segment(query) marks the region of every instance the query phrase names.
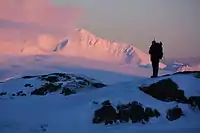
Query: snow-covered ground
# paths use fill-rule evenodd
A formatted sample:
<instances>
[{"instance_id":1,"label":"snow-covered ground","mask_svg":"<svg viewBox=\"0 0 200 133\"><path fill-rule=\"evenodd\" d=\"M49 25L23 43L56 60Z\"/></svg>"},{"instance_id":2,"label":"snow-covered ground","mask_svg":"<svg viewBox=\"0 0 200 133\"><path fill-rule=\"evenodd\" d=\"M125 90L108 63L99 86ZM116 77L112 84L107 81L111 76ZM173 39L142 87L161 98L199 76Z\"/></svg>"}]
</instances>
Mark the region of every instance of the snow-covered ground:
<instances>
[{"instance_id":1,"label":"snow-covered ground","mask_svg":"<svg viewBox=\"0 0 200 133\"><path fill-rule=\"evenodd\" d=\"M132 77L132 81L126 82L120 82L101 89L97 89L89 91L81 92L73 95L67 96L63 96L59 94L55 93L45 96L8 97L2 97L0 100L0 108L1 106L0 115L0 132L3 133L40 133L40 132L57 133L71 132L76 133L82 132L83 133L93 132L100 133L104 132L111 133L118 132L120 133L125 132L129 133L134 132L142 133L151 132L170 132L174 133L178 132L182 132L186 133L191 132L199 132L200 128L200 124L198 122L200 118L200 113L191 110L188 105L178 104L183 109L185 116L176 121L170 122L165 118L166 110L173 107L178 103L170 102L172 103L166 103L155 99L147 95L139 90L138 86L151 83L159 79L153 79L139 78L139 80L133 80L136 78ZM124 123L126 124L118 124L107 126L103 124L97 125L92 124L93 112L100 106L93 104L93 101L101 102L108 99L115 105L119 103L125 103L136 100L140 102L144 105L157 109L161 112L161 116L157 119L151 119L149 123L144 125L140 124ZM173 78L186 93L189 96L194 95L198 95L199 88L194 88L195 86L199 86L199 79L195 79L190 75L182 76L184 75L177 75L173 77ZM17 84L12 83L11 81L6 81L8 82L2 83L1 88L5 84L10 84L10 87L17 88ZM30 82L34 84L33 80L28 82ZM14 80L20 83L21 81ZM105 76L108 76L112 74L109 74Z\"/></svg>"},{"instance_id":2,"label":"snow-covered ground","mask_svg":"<svg viewBox=\"0 0 200 133\"><path fill-rule=\"evenodd\" d=\"M0 83L0 91L8 90L8 92L15 92L22 89L30 89L28 88L22 88L22 85L26 83L37 84L39 82L33 79L28 80L20 79L20 77L25 76L57 72L63 72L84 75L99 80L108 85L107 87L88 91L83 91L73 95L66 96L56 93L44 96L32 96L20 97L2 96L0 100L0 133L40 133L44 132L51 133L63 133L67 132L80 133L78 132L87 133L93 132L98 133L106 132L109 133L119 132L120 133L124 132L128 133L135 132L139 133L156 132L170 132L174 133L181 132L185 133L192 132L197 133L200 129L200 125L198 122L200 118L200 113L190 109L188 105L178 104L183 109L185 116L173 122L169 122L165 117L167 109L174 107L177 103L173 102L167 103L157 100L140 91L137 86L150 84L157 81L159 79L150 79L147 77L151 75L151 69L147 68L125 66L117 64L97 62L88 60L84 60L61 56L52 55L50 56L32 56L10 57L6 56L4 61L1 59L1 77L4 83ZM107 126L103 124L98 125L92 124L92 119L94 111L100 106L93 104L93 101L101 102L108 99L115 105L119 103L127 103L136 100L145 105L157 109L161 112L161 117L151 119L149 123L144 125L140 124L134 124L130 123L118 124ZM175 75L171 78L176 82L177 82L181 89L185 90L186 96L199 95L200 90L198 87L200 83L199 80L190 75ZM160 71L164 74L169 72ZM161 77L165 79L169 77Z\"/></svg>"},{"instance_id":3,"label":"snow-covered ground","mask_svg":"<svg viewBox=\"0 0 200 133\"><path fill-rule=\"evenodd\" d=\"M29 75L42 74L54 72L66 72L76 74L83 74L92 78L94 78L93 77L106 83L111 84L120 81L126 81L132 79L131 76L132 75L140 77L150 77L151 73L151 68L147 67L143 67L136 65L129 65L121 63L112 62L112 60L110 63L86 59L84 58L72 57L54 54L50 55L35 55L23 56L25 55L17 56L6 55L8 54L0 56L1 61L0 62L1 67L0 72L0 81L12 77L17 77ZM170 72L169 71L160 71L160 75L161 75L165 74ZM110 77L106 77L108 73L110 73ZM129 77L130 78L125 78L125 77Z\"/></svg>"},{"instance_id":4,"label":"snow-covered ground","mask_svg":"<svg viewBox=\"0 0 200 133\"><path fill-rule=\"evenodd\" d=\"M154 79L150 79L152 72L149 60L149 56L138 49L133 45L122 44L108 41L97 37L84 30L76 30L75 37L65 39L59 42L59 39L49 36L40 36L35 46L31 41L26 41L24 45L19 44L18 52L14 52L16 45L9 49L6 42L0 50L0 92L9 92L4 96L0 96L0 133L64 133L68 132L73 133L100 133L104 132L109 133L130 133L134 132L139 133L159 132L169 133L167 132L176 133L180 132L185 133L198 133L200 130L200 125L198 121L200 120L200 113L190 109L188 105L178 104L183 110L186 116L172 122L168 121L165 117L167 109L174 107L178 103L172 102L168 103L157 100L139 90L138 87L142 85L148 85L164 78L171 78L179 85L180 89L184 89L186 97L200 95L199 80L191 74L181 75L176 75ZM93 112L100 106L93 103L95 101L100 103L105 100L110 100L114 106L120 103L127 103L135 100L146 106L157 109L161 113L161 117L157 118L152 118L149 123L145 124L120 123L107 126L103 124L92 124ZM108 85L103 88L87 89L72 95L66 96L56 92L43 96L34 96L29 93L34 89L36 89L45 82L36 78L26 79L20 78L24 76L35 76L45 74L57 73L55 72L73 74L80 76L86 76ZM15 92L22 90L28 94L27 96L11 96ZM169 74L173 73L173 71L160 70L159 75ZM24 87L25 84L30 84L34 87ZM166 67L162 63L161 68Z\"/></svg>"}]
</instances>

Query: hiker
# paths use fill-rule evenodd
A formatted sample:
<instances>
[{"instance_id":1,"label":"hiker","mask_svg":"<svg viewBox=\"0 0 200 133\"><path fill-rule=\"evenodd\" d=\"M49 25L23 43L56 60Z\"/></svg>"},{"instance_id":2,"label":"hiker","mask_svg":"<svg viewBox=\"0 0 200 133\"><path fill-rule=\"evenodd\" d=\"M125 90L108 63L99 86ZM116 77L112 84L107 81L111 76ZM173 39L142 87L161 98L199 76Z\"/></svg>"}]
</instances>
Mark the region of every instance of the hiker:
<instances>
[{"instance_id":1,"label":"hiker","mask_svg":"<svg viewBox=\"0 0 200 133\"><path fill-rule=\"evenodd\" d=\"M163 57L163 51L162 42L158 43L155 41L155 38L152 42L152 46L151 44L149 51L150 57L152 63L153 71L153 75L150 77L154 78L158 77L159 63L160 61Z\"/></svg>"}]
</instances>

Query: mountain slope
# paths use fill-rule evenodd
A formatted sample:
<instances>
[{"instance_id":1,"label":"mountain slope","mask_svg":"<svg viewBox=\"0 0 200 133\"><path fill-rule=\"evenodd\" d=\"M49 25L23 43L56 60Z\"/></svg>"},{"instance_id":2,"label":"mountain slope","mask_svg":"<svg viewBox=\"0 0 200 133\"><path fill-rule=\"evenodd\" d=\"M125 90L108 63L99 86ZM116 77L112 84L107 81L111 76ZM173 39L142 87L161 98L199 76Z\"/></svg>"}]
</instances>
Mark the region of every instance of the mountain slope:
<instances>
[{"instance_id":1,"label":"mountain slope","mask_svg":"<svg viewBox=\"0 0 200 133\"><path fill-rule=\"evenodd\" d=\"M32 40L28 39L26 40L15 42L7 40L2 42L2 46L0 52L2 53L6 53L26 55L51 54L60 54L71 57L79 57L88 59L98 61L113 63L117 63L121 65L127 65L136 66L149 67L151 64L149 60L149 56L131 44L126 44L115 42L113 42L97 37L91 33L85 30L81 29L76 29L64 38L60 39L59 37L46 34L47 35L40 35L36 38ZM164 69L165 65L161 63L159 67Z\"/></svg>"},{"instance_id":2,"label":"mountain slope","mask_svg":"<svg viewBox=\"0 0 200 133\"><path fill-rule=\"evenodd\" d=\"M77 29L79 30L76 30L72 37L69 39L65 40L58 45L55 51L56 52L66 55L70 56L83 57L88 59L104 61L109 62L119 62L119 63L132 65L139 66L145 66L150 65L149 57L148 55L144 53L133 45L123 44L115 42L111 42L95 36L89 32L85 30L81 29ZM161 64L161 68L165 68L165 65Z\"/></svg>"},{"instance_id":3,"label":"mountain slope","mask_svg":"<svg viewBox=\"0 0 200 133\"><path fill-rule=\"evenodd\" d=\"M199 123L197 122L200 118L199 113L190 109L188 105L176 103L177 102L169 102L169 103L160 101L153 98L140 91L137 87L143 84L148 84L153 83L161 79L148 79L141 78L141 80L134 81L130 82L120 83L106 87L106 88L91 90L86 92L82 92L72 95L66 97L56 93L49 95L41 97L37 96L13 97L2 96L0 100L1 109L0 118L0 133L8 133L12 132L19 133L46 133L44 132L53 133L63 133L67 132L80 133L80 132L85 133L91 132L100 133L104 132L109 133L119 132L120 133L124 132L129 133L135 132L139 133L160 132L169 133L167 132L175 133L179 132L188 133L190 132L195 133L199 133ZM100 105L92 103L95 101L100 102L109 99L115 107L118 103L125 103L130 102L135 100L141 103L146 106L158 109L161 114L160 118L152 118L149 123L145 124L135 123L120 123L112 125L106 126L103 124L96 125L92 124L93 113ZM185 92L187 96L198 94L197 90L193 89L193 87L199 85L198 79L194 79L193 75L183 74L185 75L177 75L170 77L164 77L167 78L172 78ZM169 121L165 118L166 110L173 107L178 104L183 110L186 115L175 121ZM20 83L38 83L33 80L26 80L21 79ZM10 85L10 87L17 88L18 79L16 84ZM10 81L8 81L2 84L9 84ZM107 76L109 77L109 73ZM13 81L16 79L12 79Z\"/></svg>"},{"instance_id":4,"label":"mountain slope","mask_svg":"<svg viewBox=\"0 0 200 133\"><path fill-rule=\"evenodd\" d=\"M176 61L172 63L167 63L167 67L165 69L178 72L191 71L199 71L200 69L200 64L193 64L178 62Z\"/></svg>"},{"instance_id":5,"label":"mountain slope","mask_svg":"<svg viewBox=\"0 0 200 133\"><path fill-rule=\"evenodd\" d=\"M119 79L124 81L128 81L123 77L128 75L130 81L132 78L132 76L144 77L148 77L152 74L152 70L150 69L138 67L137 65L132 66L128 65L121 65L111 62L104 62L86 59L84 59L80 57L71 57L58 54L44 55L25 55L21 56L6 55L8 54L2 55L1 53L0 58L0 81L3 81L12 77L19 77L21 76L41 74L46 74L54 72L65 72L75 74L83 74L90 77L94 77L97 78L102 81L103 79L106 83L108 82L114 84L113 80L115 80ZM158 72L160 76L171 72L167 71L162 70ZM108 80L104 80L106 78L106 74L107 74L109 73L114 76ZM96 71L100 72L102 74L96 74ZM117 79L114 78L117 77ZM111 74L114 73L116 74Z\"/></svg>"},{"instance_id":6,"label":"mountain slope","mask_svg":"<svg viewBox=\"0 0 200 133\"><path fill-rule=\"evenodd\" d=\"M182 67L180 67L177 71L183 72L184 71L199 71L200 69L200 64L198 65L191 65L193 66L186 65Z\"/></svg>"}]
</instances>

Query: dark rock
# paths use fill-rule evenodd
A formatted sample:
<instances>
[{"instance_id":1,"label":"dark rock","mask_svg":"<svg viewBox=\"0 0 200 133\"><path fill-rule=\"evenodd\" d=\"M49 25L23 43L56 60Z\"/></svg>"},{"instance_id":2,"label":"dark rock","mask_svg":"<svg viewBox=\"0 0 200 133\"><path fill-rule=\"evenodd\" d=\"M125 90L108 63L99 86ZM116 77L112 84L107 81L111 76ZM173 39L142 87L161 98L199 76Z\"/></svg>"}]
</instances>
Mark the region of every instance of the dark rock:
<instances>
[{"instance_id":1,"label":"dark rock","mask_svg":"<svg viewBox=\"0 0 200 133\"><path fill-rule=\"evenodd\" d=\"M128 122L130 119L130 112L129 114L130 105L129 105L121 104L123 105L118 105L117 108L118 112L117 116L118 120L122 123L123 122Z\"/></svg>"},{"instance_id":2,"label":"dark rock","mask_svg":"<svg viewBox=\"0 0 200 133\"><path fill-rule=\"evenodd\" d=\"M157 117L161 116L160 112L158 110L154 109L154 116Z\"/></svg>"},{"instance_id":3,"label":"dark rock","mask_svg":"<svg viewBox=\"0 0 200 133\"><path fill-rule=\"evenodd\" d=\"M47 95L45 94L55 92L61 89L61 85L58 85L50 83L48 85L48 83L44 85L38 89L36 89L30 93L32 94L30 95Z\"/></svg>"},{"instance_id":4,"label":"dark rock","mask_svg":"<svg viewBox=\"0 0 200 133\"><path fill-rule=\"evenodd\" d=\"M87 80L82 80L84 81L80 81L77 83L83 86L91 85L89 84L91 83Z\"/></svg>"},{"instance_id":5,"label":"dark rock","mask_svg":"<svg viewBox=\"0 0 200 133\"><path fill-rule=\"evenodd\" d=\"M155 117L154 112L151 108L147 107L146 109L145 107L145 113L150 117L154 117L154 115Z\"/></svg>"},{"instance_id":6,"label":"dark rock","mask_svg":"<svg viewBox=\"0 0 200 133\"><path fill-rule=\"evenodd\" d=\"M151 117L159 117L160 115L160 114L155 108L154 110L150 108L149 107L145 108L140 103L136 101L133 102L128 104L117 105L119 106L117 106L118 114L118 120L121 122L128 122L130 120L133 122L131 123L135 123L139 122L145 124L143 123L148 122Z\"/></svg>"},{"instance_id":7,"label":"dark rock","mask_svg":"<svg viewBox=\"0 0 200 133\"><path fill-rule=\"evenodd\" d=\"M70 80L71 78L72 77L68 74L64 73L56 73L54 74L65 79L66 80Z\"/></svg>"},{"instance_id":8,"label":"dark rock","mask_svg":"<svg viewBox=\"0 0 200 133\"><path fill-rule=\"evenodd\" d=\"M53 74L44 75L40 76L42 80L45 80L50 82L53 83L60 81L60 80L67 81L71 79L71 76L69 74L63 73L51 73Z\"/></svg>"},{"instance_id":9,"label":"dark rock","mask_svg":"<svg viewBox=\"0 0 200 133\"><path fill-rule=\"evenodd\" d=\"M42 132L46 132L48 127L48 125L46 124L41 125L40 127L42 131Z\"/></svg>"},{"instance_id":10,"label":"dark rock","mask_svg":"<svg viewBox=\"0 0 200 133\"><path fill-rule=\"evenodd\" d=\"M144 123L144 120L148 121L148 118L146 114L145 115L145 111L141 104L135 101L131 103L130 110L129 109L130 118L133 124L134 123L139 122Z\"/></svg>"},{"instance_id":11,"label":"dark rock","mask_svg":"<svg viewBox=\"0 0 200 133\"><path fill-rule=\"evenodd\" d=\"M83 86L79 84L79 83L75 81L72 81L70 82L66 84L65 84L63 88L65 89L78 90L78 89L83 88Z\"/></svg>"},{"instance_id":12,"label":"dark rock","mask_svg":"<svg viewBox=\"0 0 200 133\"><path fill-rule=\"evenodd\" d=\"M12 94L12 96L26 96L26 94L22 91L17 92L16 94Z\"/></svg>"},{"instance_id":13,"label":"dark rock","mask_svg":"<svg viewBox=\"0 0 200 133\"><path fill-rule=\"evenodd\" d=\"M154 110L148 107L146 107L145 110L146 115L149 117L159 117L161 115L158 110L154 109Z\"/></svg>"},{"instance_id":14,"label":"dark rock","mask_svg":"<svg viewBox=\"0 0 200 133\"><path fill-rule=\"evenodd\" d=\"M44 90L40 88L41 89L37 89L32 92L31 91L31 95L46 95L48 93L47 90Z\"/></svg>"},{"instance_id":15,"label":"dark rock","mask_svg":"<svg viewBox=\"0 0 200 133\"><path fill-rule=\"evenodd\" d=\"M33 87L33 85L29 84L25 84L24 87Z\"/></svg>"},{"instance_id":16,"label":"dark rock","mask_svg":"<svg viewBox=\"0 0 200 133\"><path fill-rule=\"evenodd\" d=\"M65 95L65 96L73 94L75 94L77 93L73 90L66 88L62 90L61 94Z\"/></svg>"},{"instance_id":17,"label":"dark rock","mask_svg":"<svg viewBox=\"0 0 200 133\"><path fill-rule=\"evenodd\" d=\"M37 77L38 76L25 76L21 78L25 79L29 79Z\"/></svg>"},{"instance_id":18,"label":"dark rock","mask_svg":"<svg viewBox=\"0 0 200 133\"><path fill-rule=\"evenodd\" d=\"M167 113L166 117L169 121L173 121L178 119L185 114L183 113L182 109L177 106L173 108L168 110Z\"/></svg>"},{"instance_id":19,"label":"dark rock","mask_svg":"<svg viewBox=\"0 0 200 133\"><path fill-rule=\"evenodd\" d=\"M48 93L50 93L56 91L62 87L63 89L62 94L67 95L77 93L75 92L76 90L81 89L90 88L101 88L107 86L102 83L97 82L96 83L94 79L90 79L86 77L77 76L72 74L60 73L52 73L50 74L34 76L24 76L23 78L27 79L30 78L34 78L36 77L41 80L47 83L49 85L44 85L39 88L38 88L32 92L31 91L31 95L45 95ZM26 84L23 86L28 87L34 87L30 84ZM59 83L60 81L64 82L65 81L69 81L63 85L63 83ZM74 92L71 90L75 90ZM56 87L59 86L58 88Z\"/></svg>"},{"instance_id":20,"label":"dark rock","mask_svg":"<svg viewBox=\"0 0 200 133\"><path fill-rule=\"evenodd\" d=\"M104 105L100 108L101 109L96 110L94 114L93 123L105 123L105 125L110 124L114 124L112 123L117 121L117 113L113 106L111 105L106 105L108 104Z\"/></svg>"},{"instance_id":21,"label":"dark rock","mask_svg":"<svg viewBox=\"0 0 200 133\"><path fill-rule=\"evenodd\" d=\"M26 96L26 94L24 93L22 94L20 95L22 96Z\"/></svg>"},{"instance_id":22,"label":"dark rock","mask_svg":"<svg viewBox=\"0 0 200 133\"><path fill-rule=\"evenodd\" d=\"M200 96L193 96L189 97L189 98L188 102L190 106L194 108L198 108L200 111Z\"/></svg>"},{"instance_id":23,"label":"dark rock","mask_svg":"<svg viewBox=\"0 0 200 133\"><path fill-rule=\"evenodd\" d=\"M54 74L47 74L45 75L39 75L39 79L40 78L42 79L47 77Z\"/></svg>"},{"instance_id":24,"label":"dark rock","mask_svg":"<svg viewBox=\"0 0 200 133\"><path fill-rule=\"evenodd\" d=\"M145 124L145 122L148 122L151 117L159 117L160 115L160 114L155 108L154 110L148 107L146 108L143 107L143 105L136 101L132 102L133 103L123 104L117 105L117 112L112 106L109 100L107 100L102 103L102 108L99 108L101 109L95 111L95 116L93 120L93 123L100 123L105 122L105 124L107 124L115 122L120 121L120 123L125 122L129 122L131 119L132 123L140 123L138 122Z\"/></svg>"},{"instance_id":25,"label":"dark rock","mask_svg":"<svg viewBox=\"0 0 200 133\"><path fill-rule=\"evenodd\" d=\"M62 86L64 84L62 83L58 83L59 86Z\"/></svg>"},{"instance_id":26,"label":"dark rock","mask_svg":"<svg viewBox=\"0 0 200 133\"><path fill-rule=\"evenodd\" d=\"M196 78L200 78L200 72L198 72L195 76Z\"/></svg>"},{"instance_id":27,"label":"dark rock","mask_svg":"<svg viewBox=\"0 0 200 133\"><path fill-rule=\"evenodd\" d=\"M20 91L16 93L17 96L21 96L19 95L23 94L23 91Z\"/></svg>"},{"instance_id":28,"label":"dark rock","mask_svg":"<svg viewBox=\"0 0 200 133\"><path fill-rule=\"evenodd\" d=\"M170 79L165 79L163 80L162 80L156 83L154 83L147 87L140 87L140 90L147 94L151 95L153 97L162 101L169 102L174 101L182 103L187 103L187 99L184 94L184 91L179 89L178 85Z\"/></svg>"},{"instance_id":29,"label":"dark rock","mask_svg":"<svg viewBox=\"0 0 200 133\"><path fill-rule=\"evenodd\" d=\"M114 120L115 122L117 119L117 114L115 110L112 106L104 106L100 109L95 111L95 116L93 120L93 123L100 123L104 122L106 124L104 125L111 124L112 124Z\"/></svg>"},{"instance_id":30,"label":"dark rock","mask_svg":"<svg viewBox=\"0 0 200 133\"><path fill-rule=\"evenodd\" d=\"M91 83L92 86L96 88L102 88L106 86L105 84L101 83Z\"/></svg>"},{"instance_id":31,"label":"dark rock","mask_svg":"<svg viewBox=\"0 0 200 133\"><path fill-rule=\"evenodd\" d=\"M93 101L93 104L97 104L96 105L100 103L97 103L99 102Z\"/></svg>"},{"instance_id":32,"label":"dark rock","mask_svg":"<svg viewBox=\"0 0 200 133\"><path fill-rule=\"evenodd\" d=\"M0 95L1 96L7 95L7 92L1 92Z\"/></svg>"},{"instance_id":33,"label":"dark rock","mask_svg":"<svg viewBox=\"0 0 200 133\"><path fill-rule=\"evenodd\" d=\"M102 102L103 107L104 106L111 105L111 102L109 100L105 100L107 101Z\"/></svg>"},{"instance_id":34,"label":"dark rock","mask_svg":"<svg viewBox=\"0 0 200 133\"><path fill-rule=\"evenodd\" d=\"M57 76L46 76L48 77L43 77L42 80L49 81L47 82L54 83L59 81L59 77Z\"/></svg>"}]
</instances>

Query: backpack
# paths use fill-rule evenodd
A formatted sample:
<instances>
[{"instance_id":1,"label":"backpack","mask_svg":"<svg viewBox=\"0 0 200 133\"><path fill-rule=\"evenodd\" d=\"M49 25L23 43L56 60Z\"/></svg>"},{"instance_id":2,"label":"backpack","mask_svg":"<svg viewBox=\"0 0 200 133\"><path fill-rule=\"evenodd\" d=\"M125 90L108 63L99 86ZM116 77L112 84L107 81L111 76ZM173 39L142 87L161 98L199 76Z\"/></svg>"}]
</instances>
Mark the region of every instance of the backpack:
<instances>
[{"instance_id":1,"label":"backpack","mask_svg":"<svg viewBox=\"0 0 200 133\"><path fill-rule=\"evenodd\" d=\"M157 59L162 59L163 57L163 49L162 44L163 46L162 42L159 43L155 42L157 43L152 43L152 44L149 50L149 54L150 54L152 58Z\"/></svg>"}]
</instances>

